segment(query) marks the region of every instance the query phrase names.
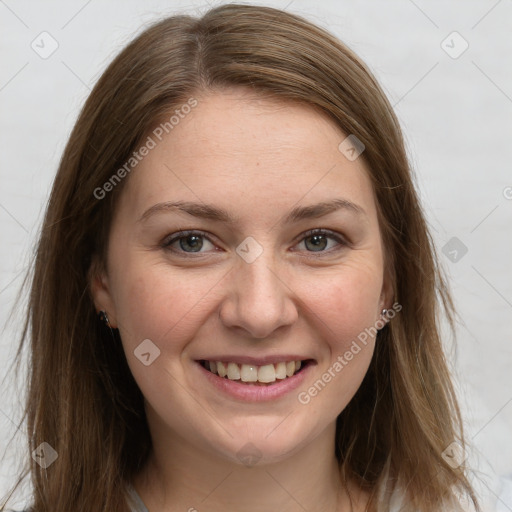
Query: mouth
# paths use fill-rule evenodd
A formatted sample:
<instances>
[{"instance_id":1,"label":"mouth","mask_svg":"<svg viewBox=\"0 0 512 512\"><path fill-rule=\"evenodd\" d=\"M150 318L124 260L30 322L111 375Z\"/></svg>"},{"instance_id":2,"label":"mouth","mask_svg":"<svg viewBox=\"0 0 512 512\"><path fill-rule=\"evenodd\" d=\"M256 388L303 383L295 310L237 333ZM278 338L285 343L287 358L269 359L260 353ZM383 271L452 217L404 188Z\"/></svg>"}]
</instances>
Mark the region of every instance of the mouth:
<instances>
[{"instance_id":1,"label":"mouth","mask_svg":"<svg viewBox=\"0 0 512 512\"><path fill-rule=\"evenodd\" d=\"M198 360L198 363L205 369L211 373L221 378L243 384L257 386L270 386L288 379L302 372L315 361L311 359L297 360L283 361L261 365L249 364L226 361Z\"/></svg>"}]
</instances>

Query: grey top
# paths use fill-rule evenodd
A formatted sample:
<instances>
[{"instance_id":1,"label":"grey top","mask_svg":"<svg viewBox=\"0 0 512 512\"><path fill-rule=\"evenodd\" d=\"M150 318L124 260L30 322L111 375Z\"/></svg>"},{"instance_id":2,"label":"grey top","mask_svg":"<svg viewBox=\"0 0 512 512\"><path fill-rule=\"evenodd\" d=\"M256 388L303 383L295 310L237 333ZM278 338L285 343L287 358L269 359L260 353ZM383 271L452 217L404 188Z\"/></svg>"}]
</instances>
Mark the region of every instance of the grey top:
<instances>
[{"instance_id":1,"label":"grey top","mask_svg":"<svg viewBox=\"0 0 512 512\"><path fill-rule=\"evenodd\" d=\"M141 498L135 489L131 484L127 484L127 490L129 494L132 501L130 504L131 510L133 512L149 512L147 508L143 502Z\"/></svg>"},{"instance_id":2,"label":"grey top","mask_svg":"<svg viewBox=\"0 0 512 512\"><path fill-rule=\"evenodd\" d=\"M141 498L135 489L131 484L127 484L127 490L129 497L130 502L129 505L132 512L149 512L147 508L143 502ZM390 506L389 511L392 512L398 512L403 509L402 504L403 495L400 493L393 495ZM456 507L455 509L451 508L447 510L451 510L463 512L475 512L474 508L469 509L465 507L458 508ZM20 512L32 512L28 509ZM12 510L8 510L5 512L17 512Z\"/></svg>"},{"instance_id":3,"label":"grey top","mask_svg":"<svg viewBox=\"0 0 512 512\"><path fill-rule=\"evenodd\" d=\"M135 489L131 484L127 484L127 489L130 499L129 505L131 509L131 512L149 512L139 495ZM30 509L26 509L26 510L21 512L31 512ZM17 512L10 509L5 512Z\"/></svg>"}]
</instances>

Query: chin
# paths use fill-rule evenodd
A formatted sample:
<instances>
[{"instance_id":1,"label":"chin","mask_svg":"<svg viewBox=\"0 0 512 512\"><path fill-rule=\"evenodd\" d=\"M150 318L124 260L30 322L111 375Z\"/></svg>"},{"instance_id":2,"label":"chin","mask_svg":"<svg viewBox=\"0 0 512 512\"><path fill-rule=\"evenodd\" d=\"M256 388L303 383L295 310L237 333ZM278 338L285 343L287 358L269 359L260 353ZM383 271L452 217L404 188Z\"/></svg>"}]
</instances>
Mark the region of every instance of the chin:
<instances>
[{"instance_id":1,"label":"chin","mask_svg":"<svg viewBox=\"0 0 512 512\"><path fill-rule=\"evenodd\" d=\"M248 467L259 466L280 462L287 459L307 444L309 437L306 432L294 432L290 429L292 420L290 414L290 423L283 417L279 419L272 417L271 421L257 421L257 426L252 422L251 428L233 430L238 433L231 437L226 434L223 440L213 446L213 451L231 462Z\"/></svg>"}]
</instances>

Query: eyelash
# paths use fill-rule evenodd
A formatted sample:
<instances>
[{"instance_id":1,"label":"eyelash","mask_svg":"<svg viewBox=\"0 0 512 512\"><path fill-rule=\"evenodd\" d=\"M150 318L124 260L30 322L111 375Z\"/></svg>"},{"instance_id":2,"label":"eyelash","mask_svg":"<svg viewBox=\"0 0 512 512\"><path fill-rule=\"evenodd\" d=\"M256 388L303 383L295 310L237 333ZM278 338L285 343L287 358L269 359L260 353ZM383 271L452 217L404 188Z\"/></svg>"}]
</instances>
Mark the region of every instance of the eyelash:
<instances>
[{"instance_id":1,"label":"eyelash","mask_svg":"<svg viewBox=\"0 0 512 512\"><path fill-rule=\"evenodd\" d=\"M210 238L207 233L199 230L185 230L174 234L171 239L168 237L163 241L162 246L165 250L171 251L184 257L198 257L205 253L195 252L186 252L181 250L177 250L171 247L172 244L193 235L203 237L211 243L215 244ZM340 236L332 231L320 228L317 228L303 233L301 238L298 243L302 242L306 239L316 235L322 235L334 240L342 247L321 251L305 251L312 254L316 252L320 254L324 254L339 250L342 248L347 246L349 244Z\"/></svg>"}]
</instances>

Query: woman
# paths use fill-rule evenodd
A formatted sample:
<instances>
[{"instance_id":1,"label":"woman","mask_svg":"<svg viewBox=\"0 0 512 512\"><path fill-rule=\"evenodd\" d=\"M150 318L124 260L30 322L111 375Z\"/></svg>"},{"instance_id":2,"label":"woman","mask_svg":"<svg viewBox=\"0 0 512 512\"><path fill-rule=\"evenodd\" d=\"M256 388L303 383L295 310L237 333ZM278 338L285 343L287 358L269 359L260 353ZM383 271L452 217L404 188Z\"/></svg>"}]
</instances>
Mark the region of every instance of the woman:
<instances>
[{"instance_id":1,"label":"woman","mask_svg":"<svg viewBox=\"0 0 512 512\"><path fill-rule=\"evenodd\" d=\"M33 511L167 511L171 510L404 511L462 510L458 497L467 496L479 508L465 473L462 422L439 338L440 304L451 320L452 306L415 191L398 122L379 85L361 61L337 39L302 18L268 7L226 5L212 9L199 19L178 15L155 24L134 40L105 71L87 101L66 147L52 192L38 248L30 296L29 323L32 367L26 413L30 435Z\"/></svg>"}]
</instances>

